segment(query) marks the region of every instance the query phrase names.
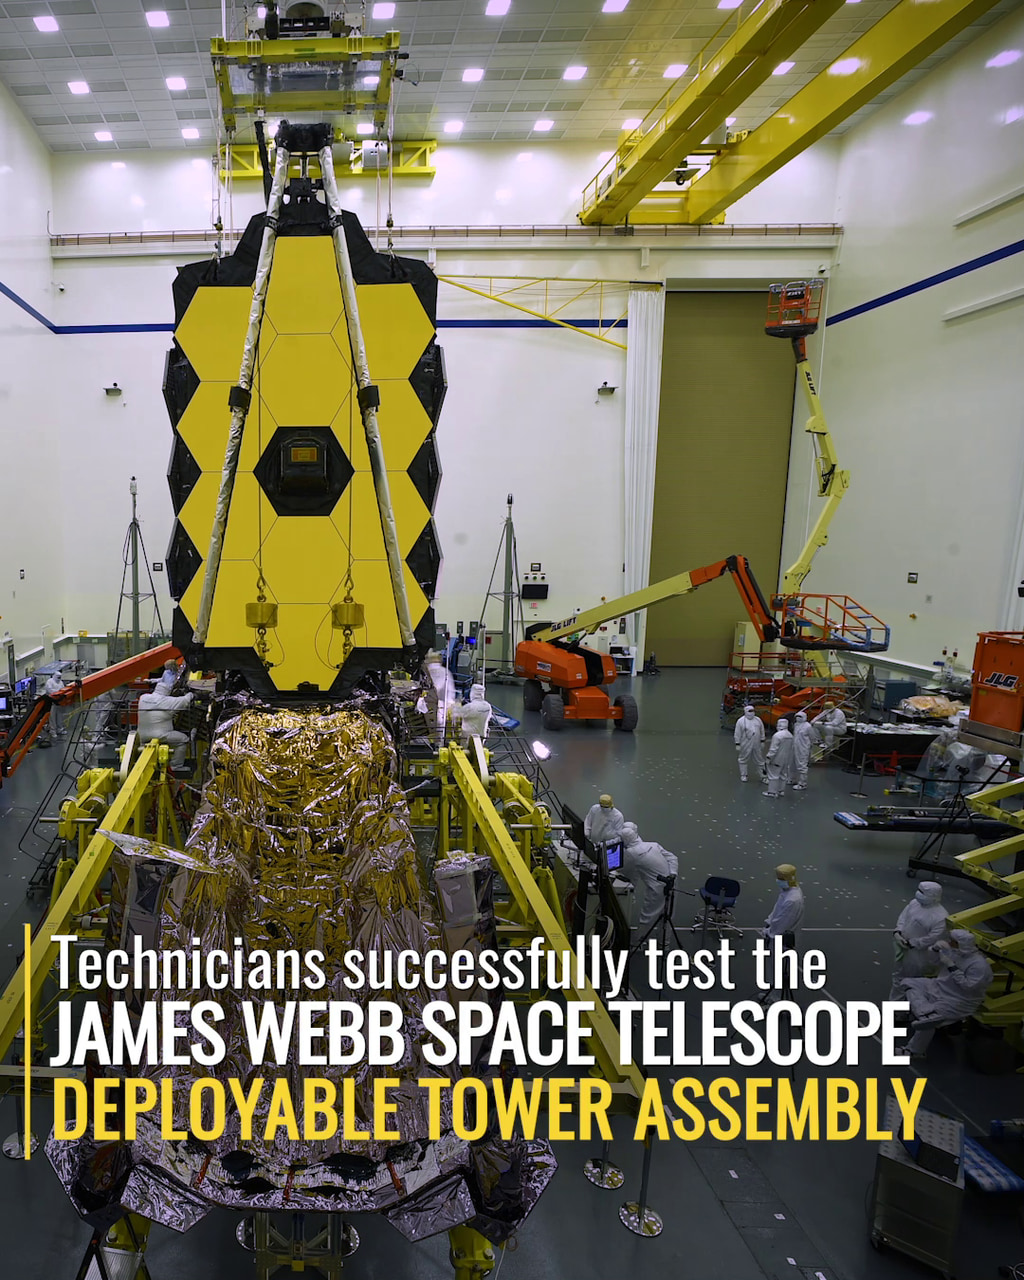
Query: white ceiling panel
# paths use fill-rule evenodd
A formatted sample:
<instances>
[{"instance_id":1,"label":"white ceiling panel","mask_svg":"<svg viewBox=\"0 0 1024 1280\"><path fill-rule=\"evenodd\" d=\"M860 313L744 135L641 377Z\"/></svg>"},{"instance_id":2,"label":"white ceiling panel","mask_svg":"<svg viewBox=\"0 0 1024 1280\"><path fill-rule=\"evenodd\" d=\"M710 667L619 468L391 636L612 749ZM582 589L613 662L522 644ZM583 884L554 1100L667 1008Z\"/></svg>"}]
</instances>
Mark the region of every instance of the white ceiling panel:
<instances>
[{"instance_id":1,"label":"white ceiling panel","mask_svg":"<svg viewBox=\"0 0 1024 1280\"><path fill-rule=\"evenodd\" d=\"M521 136L535 142L561 138L614 140L625 117L646 114L669 86L661 73L670 62L690 62L723 21L714 0L632 0L621 14L603 14L600 0L513 0L508 16L490 19L483 12L485 0L398 0L393 22L366 22L371 35L393 26L403 32L406 80L398 94L395 137L441 136L445 118L464 119L463 141ZM219 0L0 0L0 79L13 91L51 150L109 149L126 144L209 150L217 105L208 53L210 38L221 33ZM897 0L863 0L840 9L792 58L796 65L788 75L757 90L737 113L737 128L754 128L884 14ZM980 21L875 101L884 101L1022 0L1002 0ZM95 143L84 120L102 119L115 135L114 144ZM159 7L169 13L169 28L149 28L144 10ZM58 33L38 33L31 19L44 13L58 17ZM531 113L555 119L555 127L546 135L533 134ZM163 83L170 74L186 77L189 90L171 95ZM183 120L198 124L200 141L187 144L179 135ZM572 64L589 68L583 81L563 82L562 70ZM69 94L67 80L86 79L93 92L87 97ZM484 68L484 80L471 86L460 80L464 67ZM229 34L238 36L241 9L229 4Z\"/></svg>"}]
</instances>

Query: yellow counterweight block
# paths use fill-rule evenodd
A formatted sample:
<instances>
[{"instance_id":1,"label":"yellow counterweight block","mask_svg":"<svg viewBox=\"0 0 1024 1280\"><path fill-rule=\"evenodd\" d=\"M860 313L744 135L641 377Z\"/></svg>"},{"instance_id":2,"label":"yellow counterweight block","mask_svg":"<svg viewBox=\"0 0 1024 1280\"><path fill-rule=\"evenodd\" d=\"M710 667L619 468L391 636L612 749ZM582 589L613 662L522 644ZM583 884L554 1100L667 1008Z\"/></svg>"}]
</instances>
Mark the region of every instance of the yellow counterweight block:
<instances>
[{"instance_id":1,"label":"yellow counterweight block","mask_svg":"<svg viewBox=\"0 0 1024 1280\"><path fill-rule=\"evenodd\" d=\"M345 692L368 670L386 670L401 654L400 633L368 452L356 397L348 328L330 234L289 234L282 219L267 295L208 638L200 660L207 669L240 669L261 696L293 692ZM433 642L432 598L441 561L432 516L440 475L434 432L445 390L442 354L434 339L436 280L423 263L376 255L355 219L346 214L345 224L370 375L380 392L379 425L417 640L425 648ZM207 263L183 269L175 288L178 319L163 388L176 434L168 478L177 517L167 561L175 601L174 638L179 647L195 653L191 641L219 488L229 423L228 392L237 379L251 300L255 237L249 241L250 266L227 259L213 280ZM333 623L332 607L348 598L363 606L363 623L347 635ZM247 624L246 607L262 600L277 607L260 613L272 621L262 634Z\"/></svg>"}]
</instances>

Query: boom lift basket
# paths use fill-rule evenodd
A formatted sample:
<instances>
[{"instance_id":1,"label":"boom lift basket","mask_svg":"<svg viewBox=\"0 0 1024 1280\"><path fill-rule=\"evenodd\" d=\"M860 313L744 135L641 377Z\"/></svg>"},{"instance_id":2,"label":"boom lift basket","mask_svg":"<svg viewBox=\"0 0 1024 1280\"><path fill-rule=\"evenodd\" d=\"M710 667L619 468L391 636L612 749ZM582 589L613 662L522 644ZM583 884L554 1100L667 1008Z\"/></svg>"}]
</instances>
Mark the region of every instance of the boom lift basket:
<instances>
[{"instance_id":1,"label":"boom lift basket","mask_svg":"<svg viewBox=\"0 0 1024 1280\"><path fill-rule=\"evenodd\" d=\"M800 593L776 598L772 605L781 612L784 647L795 649L824 649L881 652L889 648L890 628L848 595L829 595Z\"/></svg>"},{"instance_id":2,"label":"boom lift basket","mask_svg":"<svg viewBox=\"0 0 1024 1280\"><path fill-rule=\"evenodd\" d=\"M823 280L812 280L770 285L769 298L764 331L770 336L782 338L798 338L813 334L818 327L823 291Z\"/></svg>"}]
</instances>

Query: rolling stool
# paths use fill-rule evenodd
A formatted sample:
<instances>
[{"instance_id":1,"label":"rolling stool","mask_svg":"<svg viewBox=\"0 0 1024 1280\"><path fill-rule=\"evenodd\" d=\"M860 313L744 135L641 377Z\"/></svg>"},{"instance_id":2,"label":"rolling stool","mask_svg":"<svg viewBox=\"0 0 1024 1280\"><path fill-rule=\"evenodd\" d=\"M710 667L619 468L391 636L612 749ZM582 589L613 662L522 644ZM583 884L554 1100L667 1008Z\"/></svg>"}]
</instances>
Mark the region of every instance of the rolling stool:
<instances>
[{"instance_id":1,"label":"rolling stool","mask_svg":"<svg viewBox=\"0 0 1024 1280\"><path fill-rule=\"evenodd\" d=\"M703 914L695 917L691 932L701 931L701 945L704 945L709 926L715 930L719 939L723 938L724 932L729 931L739 934L742 932L735 923L732 910L742 889L738 881L718 876L709 876L698 892L704 904Z\"/></svg>"}]
</instances>

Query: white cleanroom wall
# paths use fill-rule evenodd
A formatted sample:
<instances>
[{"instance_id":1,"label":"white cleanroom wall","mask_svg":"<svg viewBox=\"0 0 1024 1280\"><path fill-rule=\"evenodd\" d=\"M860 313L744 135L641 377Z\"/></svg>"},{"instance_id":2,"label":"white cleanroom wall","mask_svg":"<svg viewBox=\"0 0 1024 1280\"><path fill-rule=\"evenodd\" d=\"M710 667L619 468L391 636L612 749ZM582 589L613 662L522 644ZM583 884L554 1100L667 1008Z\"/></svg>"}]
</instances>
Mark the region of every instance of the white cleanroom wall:
<instances>
[{"instance_id":1,"label":"white cleanroom wall","mask_svg":"<svg viewBox=\"0 0 1024 1280\"><path fill-rule=\"evenodd\" d=\"M959 665L969 666L977 631L1024 623L1015 588L1024 568L1020 542L1024 468L1024 252L1024 208L1020 194L1024 145L1024 13L1019 9L848 132L843 139L838 178L837 217L845 231L828 293L831 323L811 346L815 362L821 355L820 392L842 465L851 470L851 485L806 585L808 590L849 593L892 626L892 652L915 662L932 662L944 647L959 649ZM805 533L810 454L803 439L794 445L783 561L792 560Z\"/></svg>"},{"instance_id":2,"label":"white cleanroom wall","mask_svg":"<svg viewBox=\"0 0 1024 1280\"><path fill-rule=\"evenodd\" d=\"M11 635L19 653L51 641L59 626L66 562L64 537L66 516L61 488L62 475L73 462L71 443L60 428L61 412L56 391L63 376L55 338L9 295L0 298L0 440L4 461L0 478L0 636ZM47 215L51 202L49 154L7 90L0 85L0 284L43 315L51 310L56 290L51 278ZM0 679L6 676L6 656L0 653Z\"/></svg>"}]
</instances>

